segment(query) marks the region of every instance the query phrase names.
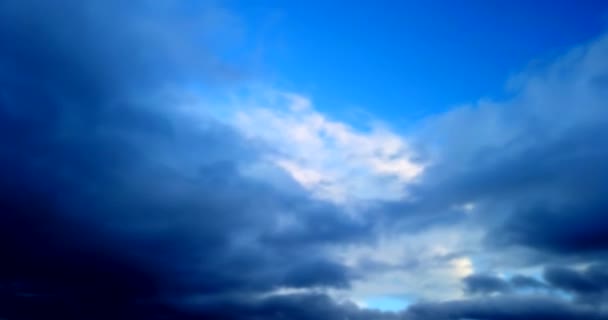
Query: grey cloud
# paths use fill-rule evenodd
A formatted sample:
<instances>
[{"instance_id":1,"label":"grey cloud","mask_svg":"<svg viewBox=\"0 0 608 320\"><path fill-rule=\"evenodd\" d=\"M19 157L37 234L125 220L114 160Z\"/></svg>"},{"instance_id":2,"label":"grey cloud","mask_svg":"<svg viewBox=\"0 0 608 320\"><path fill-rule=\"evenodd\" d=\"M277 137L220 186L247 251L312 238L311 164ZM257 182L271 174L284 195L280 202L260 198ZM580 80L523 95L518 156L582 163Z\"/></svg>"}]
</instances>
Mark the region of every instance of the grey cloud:
<instances>
[{"instance_id":1,"label":"grey cloud","mask_svg":"<svg viewBox=\"0 0 608 320\"><path fill-rule=\"evenodd\" d=\"M194 119L173 109L174 100L161 94L165 88L201 79L209 90L242 78L237 65L221 61L204 42L193 41L192 25L177 23L151 2L75 1L47 2L30 0L0 2L0 125L0 318L17 319L61 318L66 319L320 319L607 319L606 313L587 304L605 290L606 275L598 265L581 272L562 268L547 268L544 279L555 288L577 294L580 299L573 302L547 297L506 295L438 303L418 303L397 314L361 309L351 304L341 304L322 294L262 296L284 286L306 289L323 287L346 288L357 274L327 256L325 246L371 240L374 233L408 226L411 230L438 223L452 223L472 218L488 231L488 251L519 245L585 262L591 255L600 260L606 248L606 202L601 198L607 189L606 150L606 108L607 40L601 38L566 63L573 66L563 73L561 64L548 71L545 77L531 77L521 96L510 105L457 110L429 124L449 161L431 166L420 185L412 186L413 202L370 205L373 218L355 220L333 205L312 199L301 189L286 191L243 174L241 170L259 159L260 150L232 129L209 119ZM510 292L504 288L541 286L532 279L514 278L507 284L491 277L472 276L466 280L471 292ZM456 214L453 205L473 201L479 206L470 218ZM280 217L287 212L295 219L293 226L281 226ZM202 25L210 35L217 29L208 19Z\"/></svg>"},{"instance_id":2,"label":"grey cloud","mask_svg":"<svg viewBox=\"0 0 608 320\"><path fill-rule=\"evenodd\" d=\"M347 230L356 224L337 208L314 200L301 190L288 193L241 173L241 169L257 160L260 150L232 129L208 119L194 119L174 109L175 99L161 95L165 87L199 79L208 88L226 84L226 69L184 59L193 55L202 60L218 59L205 46L194 41L191 29L168 21L150 2L64 1L51 4L40 1L12 1L0 3L0 41L5 45L0 53L0 215L0 316L12 319L36 319L50 316L65 319L145 319L190 318L171 303L175 297L197 294L228 295L236 292L253 296L285 286L302 287L346 287L350 279L345 267L328 258L322 246L329 242L351 241L356 238ZM277 228L279 215L287 211L298 217L298 236L287 241L291 234L281 234ZM326 236L316 236L319 216L323 221ZM161 23L163 35L153 32L148 22Z\"/></svg>"},{"instance_id":3,"label":"grey cloud","mask_svg":"<svg viewBox=\"0 0 608 320\"><path fill-rule=\"evenodd\" d=\"M421 225L449 224L464 220L485 232L484 247L472 254L491 265L496 272L524 267L543 267L552 263L581 264L592 262L605 262L608 245L606 238L607 223L605 194L608 180L608 146L601 137L608 135L607 90L601 80L608 72L608 38L603 36L564 56L543 70L523 74L521 84L510 100L498 102L483 101L474 106L461 107L429 119L421 129L417 141L426 151L430 163L420 183L409 188L414 201L388 206L387 224L413 232ZM464 279L465 291L478 295L499 295L489 300L475 299L445 305L429 303L427 318L446 319L589 318L596 316L585 304L601 309L605 302L600 277L591 277L575 270L547 267L544 282L522 276L506 279L485 275L474 275ZM544 314L535 314L534 307L523 302L527 299L533 300L529 291L551 295L558 291L566 291L577 296L577 302L571 303L555 298L541 298L542 303L553 304L558 312L543 309ZM484 311L490 305L499 310L510 299L515 304L512 312L506 309L493 315ZM475 209L465 214L455 209L466 203L475 203ZM514 310L520 305L529 315L517 314ZM575 314L583 309L590 313L585 316ZM453 312L470 308L471 312Z\"/></svg>"},{"instance_id":4,"label":"grey cloud","mask_svg":"<svg viewBox=\"0 0 608 320\"><path fill-rule=\"evenodd\" d=\"M423 302L414 304L404 311L398 312L382 312L374 310L361 309L350 303L337 303L327 296L316 294L300 294L279 296L257 301L235 298L213 302L213 308L200 310L200 303L182 307L186 310L210 318L226 317L232 319L254 319L259 320L288 318L300 320L317 319L321 316L325 319L412 320L459 320L542 319L555 320L578 319L608 319L608 314L600 310L586 306L569 303L555 298L539 296L531 296L521 297L506 295L489 298L480 298L432 303Z\"/></svg>"},{"instance_id":5,"label":"grey cloud","mask_svg":"<svg viewBox=\"0 0 608 320\"><path fill-rule=\"evenodd\" d=\"M429 154L436 159L426 172L422 182L411 190L417 202L396 208L397 213L392 218L416 221L422 216L432 223L454 223L453 207L466 203L476 203L475 211L467 215L457 215L462 220L472 220L487 231L487 243L492 251L521 246L556 256L596 255L606 251L606 204L603 196L608 187L606 183L608 175L605 164L608 160L608 147L601 137L608 134L606 87L596 80L607 73L608 39L604 36L560 59L542 71L524 74L521 86L510 101L498 102L481 102L473 107L462 107L428 120L418 138L420 144L430 141Z\"/></svg>"},{"instance_id":6,"label":"grey cloud","mask_svg":"<svg viewBox=\"0 0 608 320\"><path fill-rule=\"evenodd\" d=\"M542 289L547 287L548 286L544 283L534 278L522 275L514 275L510 280L511 283L513 287L520 289Z\"/></svg>"},{"instance_id":7,"label":"grey cloud","mask_svg":"<svg viewBox=\"0 0 608 320\"><path fill-rule=\"evenodd\" d=\"M479 274L474 274L463 279L465 287L465 291L469 294L483 294L502 293L509 292L511 289L508 282L496 276Z\"/></svg>"},{"instance_id":8,"label":"grey cloud","mask_svg":"<svg viewBox=\"0 0 608 320\"><path fill-rule=\"evenodd\" d=\"M605 264L593 264L581 271L571 268L552 266L545 269L544 276L545 280L554 288L568 292L574 295L579 301L594 304L604 304L608 296L608 274Z\"/></svg>"},{"instance_id":9,"label":"grey cloud","mask_svg":"<svg viewBox=\"0 0 608 320\"><path fill-rule=\"evenodd\" d=\"M411 306L405 313L405 319L422 320L430 319L439 320L455 320L476 319L480 320L521 319L549 319L553 320L578 319L604 319L608 318L607 314L596 309L568 303L558 299L539 296L527 296L523 297L511 296L501 296L497 297L446 302L442 303L428 303Z\"/></svg>"},{"instance_id":10,"label":"grey cloud","mask_svg":"<svg viewBox=\"0 0 608 320\"><path fill-rule=\"evenodd\" d=\"M552 288L550 285L531 277L523 275L515 275L507 279L504 279L494 275L488 274L474 274L464 278L463 281L465 292L470 295L510 294L519 292L532 290L537 291L547 291L558 288Z\"/></svg>"}]
</instances>

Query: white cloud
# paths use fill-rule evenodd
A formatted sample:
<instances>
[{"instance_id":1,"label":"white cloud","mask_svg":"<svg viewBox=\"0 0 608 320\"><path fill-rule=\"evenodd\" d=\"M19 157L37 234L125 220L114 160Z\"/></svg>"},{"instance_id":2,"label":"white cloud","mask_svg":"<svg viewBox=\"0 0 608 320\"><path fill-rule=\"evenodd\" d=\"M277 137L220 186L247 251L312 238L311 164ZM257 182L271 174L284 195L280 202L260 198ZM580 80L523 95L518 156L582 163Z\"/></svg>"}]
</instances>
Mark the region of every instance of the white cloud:
<instances>
[{"instance_id":1,"label":"white cloud","mask_svg":"<svg viewBox=\"0 0 608 320\"><path fill-rule=\"evenodd\" d=\"M385 128L376 127L369 131L358 130L345 123L330 119L314 109L310 100L298 94L275 93L270 99L265 99L236 112L234 123L249 137L263 140L277 152L269 156L269 160L287 172L304 187L320 198L344 204L354 200L391 199L404 198L407 185L413 182L423 171L424 165L414 161L415 154L405 138Z\"/></svg>"},{"instance_id":2,"label":"white cloud","mask_svg":"<svg viewBox=\"0 0 608 320\"><path fill-rule=\"evenodd\" d=\"M357 245L336 248L335 255L339 260L355 270L360 270L364 276L354 281L351 288L344 294L350 295L354 300L363 301L377 297L402 297L407 300L430 299L447 300L462 297L462 285L461 280L475 271L473 251L477 248L481 233L477 230L469 229L465 233L463 226L445 226L438 228L434 228L420 232L395 235L384 235L375 243Z\"/></svg>"}]
</instances>

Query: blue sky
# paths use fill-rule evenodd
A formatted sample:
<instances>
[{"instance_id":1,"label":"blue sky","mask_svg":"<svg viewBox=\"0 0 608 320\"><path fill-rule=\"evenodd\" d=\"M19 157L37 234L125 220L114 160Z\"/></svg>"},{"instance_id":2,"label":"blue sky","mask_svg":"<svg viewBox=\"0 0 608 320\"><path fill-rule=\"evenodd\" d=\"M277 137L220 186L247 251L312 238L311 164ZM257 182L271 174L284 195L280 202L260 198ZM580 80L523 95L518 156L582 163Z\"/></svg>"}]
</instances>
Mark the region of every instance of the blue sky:
<instances>
[{"instance_id":1,"label":"blue sky","mask_svg":"<svg viewBox=\"0 0 608 320\"><path fill-rule=\"evenodd\" d=\"M608 199L608 60L608 1L235 1L0 0L0 299L0 319L132 320L189 319L267 320L487 320L491 319L608 320Z\"/></svg>"},{"instance_id":2,"label":"blue sky","mask_svg":"<svg viewBox=\"0 0 608 320\"><path fill-rule=\"evenodd\" d=\"M603 1L468 1L386 1L381 3L341 1L237 1L229 3L244 19L248 31L263 49L265 70L270 72L272 79L289 89L301 91L313 97L322 111L339 114L349 109L360 108L379 117L393 121L406 123L460 104L470 103L482 98L501 98L507 95L506 80L523 70L545 63L572 46L591 40L608 27L607 3Z\"/></svg>"}]
</instances>

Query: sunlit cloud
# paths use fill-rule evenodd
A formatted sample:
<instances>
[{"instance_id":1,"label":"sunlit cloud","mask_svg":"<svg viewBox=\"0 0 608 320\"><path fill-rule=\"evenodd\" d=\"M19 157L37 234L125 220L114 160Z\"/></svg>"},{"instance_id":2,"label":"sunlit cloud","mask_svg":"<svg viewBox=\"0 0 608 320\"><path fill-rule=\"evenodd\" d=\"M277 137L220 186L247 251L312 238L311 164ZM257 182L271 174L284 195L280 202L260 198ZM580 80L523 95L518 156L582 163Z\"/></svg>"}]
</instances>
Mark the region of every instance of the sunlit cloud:
<instances>
[{"instance_id":1,"label":"sunlit cloud","mask_svg":"<svg viewBox=\"0 0 608 320\"><path fill-rule=\"evenodd\" d=\"M407 196L407 185L414 183L423 172L425 165L416 160L416 153L405 138L385 128L378 127L366 132L354 128L346 123L332 120L314 109L311 101L304 96L278 92L275 101L266 101L267 105L248 106L235 114L235 124L249 137L261 139L275 148L276 154L269 156L270 161L286 171L297 181L320 198L340 203L360 200L401 199Z\"/></svg>"}]
</instances>

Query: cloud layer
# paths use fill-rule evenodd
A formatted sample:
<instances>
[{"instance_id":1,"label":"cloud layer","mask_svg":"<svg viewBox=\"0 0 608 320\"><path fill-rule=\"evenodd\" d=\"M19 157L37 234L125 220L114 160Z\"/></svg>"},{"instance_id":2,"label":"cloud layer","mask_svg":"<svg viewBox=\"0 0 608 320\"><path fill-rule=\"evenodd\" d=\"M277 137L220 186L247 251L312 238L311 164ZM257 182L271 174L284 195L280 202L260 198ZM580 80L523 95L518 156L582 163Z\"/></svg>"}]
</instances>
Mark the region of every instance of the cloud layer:
<instances>
[{"instance_id":1,"label":"cloud layer","mask_svg":"<svg viewBox=\"0 0 608 320\"><path fill-rule=\"evenodd\" d=\"M169 3L101 1L61 1L52 5L31 0L0 2L0 60L0 285L0 319L61 319L407 319L606 319L608 220L604 195L608 187L608 147L603 137L608 135L608 38L603 37L568 53L542 70L519 75L512 99L501 102L480 102L425 119L406 138L385 127L364 131L319 113L307 97L279 92L254 107L244 105L230 120L215 118L212 111L193 112L182 108L194 86L202 93L239 86L248 76L241 60L225 58L226 36L240 32L238 18L218 6L183 7ZM408 300L409 307L397 312L382 312L365 302L386 297Z\"/></svg>"}]
</instances>

